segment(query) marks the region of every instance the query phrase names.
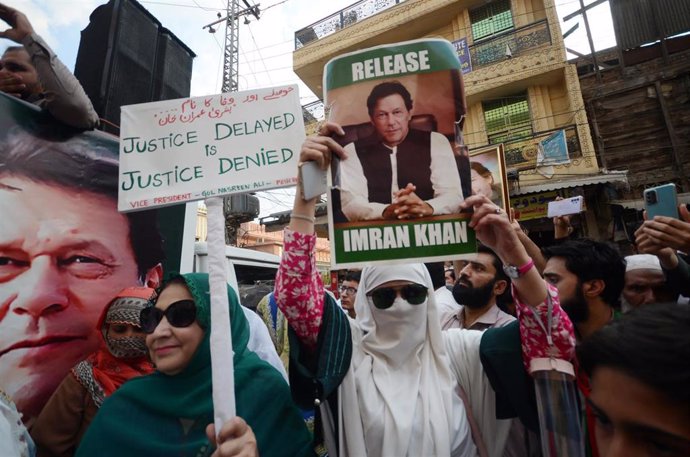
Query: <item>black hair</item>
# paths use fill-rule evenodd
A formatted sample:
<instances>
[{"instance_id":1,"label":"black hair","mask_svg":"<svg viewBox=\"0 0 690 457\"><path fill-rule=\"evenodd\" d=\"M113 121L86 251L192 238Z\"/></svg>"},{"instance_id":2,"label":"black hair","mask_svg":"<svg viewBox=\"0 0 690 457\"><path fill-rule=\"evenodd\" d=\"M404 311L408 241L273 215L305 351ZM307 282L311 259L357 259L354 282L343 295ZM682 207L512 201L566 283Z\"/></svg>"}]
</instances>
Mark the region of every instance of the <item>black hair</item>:
<instances>
[{"instance_id":1,"label":"black hair","mask_svg":"<svg viewBox=\"0 0 690 457\"><path fill-rule=\"evenodd\" d=\"M28 53L28 52L24 46L8 46L3 52L3 54L9 52L23 51Z\"/></svg>"},{"instance_id":2,"label":"black hair","mask_svg":"<svg viewBox=\"0 0 690 457\"><path fill-rule=\"evenodd\" d=\"M580 238L543 248L542 252L546 258L559 257L564 259L567 270L577 276L581 283L592 280L601 280L606 284L601 296L602 300L611 306L618 307L620 303L620 296L624 285L625 261L616 248L609 243L596 241L585 238Z\"/></svg>"},{"instance_id":3,"label":"black hair","mask_svg":"<svg viewBox=\"0 0 690 457\"><path fill-rule=\"evenodd\" d=\"M444 262L431 262L424 264L429 272L434 290L438 289L445 286L445 269Z\"/></svg>"},{"instance_id":4,"label":"black hair","mask_svg":"<svg viewBox=\"0 0 690 457\"><path fill-rule=\"evenodd\" d=\"M71 190L98 194L117 201L118 185L118 162L117 153L103 141L94 140L90 142L80 137L54 137L42 138L23 132L12 132L0 147L0 175L10 175L22 177L37 183L56 186ZM163 260L165 256L162 239L158 227L156 211L126 213L129 225L129 238L136 260L139 278L143 279L147 272Z\"/></svg>"},{"instance_id":5,"label":"black hair","mask_svg":"<svg viewBox=\"0 0 690 457\"><path fill-rule=\"evenodd\" d=\"M499 257L493 250L486 246L478 242L478 247L477 252L491 255L493 259L492 264L496 272L495 277L496 280L503 280L508 282L509 286L511 282L510 279L505 273L503 269L503 264Z\"/></svg>"},{"instance_id":6,"label":"black hair","mask_svg":"<svg viewBox=\"0 0 690 457\"><path fill-rule=\"evenodd\" d=\"M676 303L649 304L629 312L593 334L577 347L577 357L581 368L590 376L598 367L608 367L618 370L652 388L658 391L690 412L690 331L690 307Z\"/></svg>"},{"instance_id":7,"label":"black hair","mask_svg":"<svg viewBox=\"0 0 690 457\"><path fill-rule=\"evenodd\" d=\"M512 281L505 273L503 269L503 263L495 252L488 247L478 242L478 253L485 253L491 255L493 259L492 264L495 270L495 274L494 281L498 281L501 280L506 281L507 285L505 291L496 297L497 306L502 307L513 301L511 287Z\"/></svg>"},{"instance_id":8,"label":"black hair","mask_svg":"<svg viewBox=\"0 0 690 457\"><path fill-rule=\"evenodd\" d=\"M354 281L359 283L361 279L361 270L348 270L345 275L344 278L345 281Z\"/></svg>"},{"instance_id":9,"label":"black hair","mask_svg":"<svg viewBox=\"0 0 690 457\"><path fill-rule=\"evenodd\" d=\"M413 102L409 91L400 83L396 81L392 81L390 82L386 82L376 85L371 92L367 99L367 105L369 116L373 116L375 106L378 100L385 97L396 94L400 95L403 99L407 110L411 111L413 106Z\"/></svg>"}]
</instances>

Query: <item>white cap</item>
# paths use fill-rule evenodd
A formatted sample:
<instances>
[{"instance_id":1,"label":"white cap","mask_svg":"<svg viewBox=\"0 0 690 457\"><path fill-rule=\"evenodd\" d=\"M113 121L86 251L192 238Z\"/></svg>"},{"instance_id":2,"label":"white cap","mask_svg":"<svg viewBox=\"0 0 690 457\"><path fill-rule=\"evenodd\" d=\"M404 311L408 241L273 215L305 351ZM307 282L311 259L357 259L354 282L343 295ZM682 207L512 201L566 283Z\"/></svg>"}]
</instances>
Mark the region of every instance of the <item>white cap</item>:
<instances>
[{"instance_id":1,"label":"white cap","mask_svg":"<svg viewBox=\"0 0 690 457\"><path fill-rule=\"evenodd\" d=\"M661 272L663 272L660 262L657 256L648 254L639 254L635 255L625 256L626 266L626 272L634 270L642 270L640 269L655 270Z\"/></svg>"}]
</instances>

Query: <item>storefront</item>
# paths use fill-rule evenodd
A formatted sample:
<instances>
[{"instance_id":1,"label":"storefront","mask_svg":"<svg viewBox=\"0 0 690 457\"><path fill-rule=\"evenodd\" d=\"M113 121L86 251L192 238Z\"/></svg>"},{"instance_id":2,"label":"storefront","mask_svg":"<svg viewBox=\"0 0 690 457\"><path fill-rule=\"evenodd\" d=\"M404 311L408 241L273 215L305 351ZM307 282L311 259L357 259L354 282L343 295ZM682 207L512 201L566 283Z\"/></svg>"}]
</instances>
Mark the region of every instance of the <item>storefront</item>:
<instances>
[{"instance_id":1,"label":"storefront","mask_svg":"<svg viewBox=\"0 0 690 457\"><path fill-rule=\"evenodd\" d=\"M617 186L627 186L627 173L615 171L594 175L580 176L512 189L510 193L511 206L522 226L527 229L530 237L538 246L544 246L553 242L553 221L547 217L548 203L558 197L567 198L578 196L584 196L584 205L583 212L571 217L571 223L577 234L598 240L610 240L614 238L615 230L610 203L617 195Z\"/></svg>"}]
</instances>

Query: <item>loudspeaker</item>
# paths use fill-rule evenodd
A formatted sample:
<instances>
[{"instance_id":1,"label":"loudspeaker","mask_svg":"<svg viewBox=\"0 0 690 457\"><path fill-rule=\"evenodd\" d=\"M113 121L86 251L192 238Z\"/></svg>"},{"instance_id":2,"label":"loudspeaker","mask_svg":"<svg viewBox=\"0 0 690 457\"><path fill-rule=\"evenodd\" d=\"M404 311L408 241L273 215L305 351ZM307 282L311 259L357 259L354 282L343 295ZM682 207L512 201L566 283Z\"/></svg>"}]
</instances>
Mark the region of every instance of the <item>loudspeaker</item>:
<instances>
[{"instance_id":1,"label":"loudspeaker","mask_svg":"<svg viewBox=\"0 0 690 457\"><path fill-rule=\"evenodd\" d=\"M136 0L110 0L107 4L99 6L91 13L89 25L81 32L81 39L74 72L87 93L100 117L116 125L120 124L120 107L124 105L187 97L190 93L192 62L196 54L167 29ZM105 127L111 133L118 133L116 129Z\"/></svg>"},{"instance_id":2,"label":"loudspeaker","mask_svg":"<svg viewBox=\"0 0 690 457\"><path fill-rule=\"evenodd\" d=\"M244 222L252 220L258 216L260 212L260 202L257 196L244 193L242 194L236 194L224 198L224 214L226 218L230 217L239 218Z\"/></svg>"}]
</instances>

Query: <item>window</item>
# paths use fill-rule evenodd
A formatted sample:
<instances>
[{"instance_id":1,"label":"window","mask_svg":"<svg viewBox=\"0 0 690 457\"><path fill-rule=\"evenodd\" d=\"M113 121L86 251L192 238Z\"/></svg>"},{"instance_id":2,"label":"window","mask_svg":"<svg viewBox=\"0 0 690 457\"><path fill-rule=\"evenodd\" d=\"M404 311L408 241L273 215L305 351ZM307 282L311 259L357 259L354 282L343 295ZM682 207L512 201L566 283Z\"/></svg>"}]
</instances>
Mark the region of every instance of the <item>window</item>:
<instances>
[{"instance_id":1,"label":"window","mask_svg":"<svg viewBox=\"0 0 690 457\"><path fill-rule=\"evenodd\" d=\"M488 138L490 144L495 144L530 137L532 133L531 120L527 98L527 93L509 97L482 102Z\"/></svg>"},{"instance_id":2,"label":"window","mask_svg":"<svg viewBox=\"0 0 690 457\"><path fill-rule=\"evenodd\" d=\"M473 38L475 42L484 38L513 28L513 21L510 6L510 0L497 0L483 6L470 11L470 19Z\"/></svg>"}]
</instances>

